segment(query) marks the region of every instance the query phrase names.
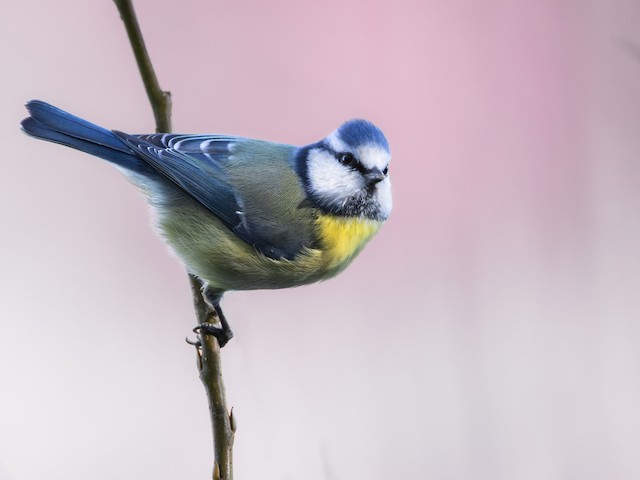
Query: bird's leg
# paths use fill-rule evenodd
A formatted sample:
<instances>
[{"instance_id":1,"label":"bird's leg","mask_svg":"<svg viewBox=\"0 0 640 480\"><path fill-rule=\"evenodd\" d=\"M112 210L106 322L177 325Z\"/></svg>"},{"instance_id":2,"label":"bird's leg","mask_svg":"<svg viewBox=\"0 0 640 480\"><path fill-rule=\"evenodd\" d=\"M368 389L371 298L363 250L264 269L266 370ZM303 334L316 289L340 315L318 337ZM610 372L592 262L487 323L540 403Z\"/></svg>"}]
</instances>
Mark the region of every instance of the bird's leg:
<instances>
[{"instance_id":1,"label":"bird's leg","mask_svg":"<svg viewBox=\"0 0 640 480\"><path fill-rule=\"evenodd\" d=\"M221 348L233 337L233 333L220 306L220 302L222 298L222 293L207 286L203 288L202 294L205 301L216 314L220 323L220 326L209 322L202 323L193 329L195 333L207 335L213 335L218 341L219 345Z\"/></svg>"}]
</instances>

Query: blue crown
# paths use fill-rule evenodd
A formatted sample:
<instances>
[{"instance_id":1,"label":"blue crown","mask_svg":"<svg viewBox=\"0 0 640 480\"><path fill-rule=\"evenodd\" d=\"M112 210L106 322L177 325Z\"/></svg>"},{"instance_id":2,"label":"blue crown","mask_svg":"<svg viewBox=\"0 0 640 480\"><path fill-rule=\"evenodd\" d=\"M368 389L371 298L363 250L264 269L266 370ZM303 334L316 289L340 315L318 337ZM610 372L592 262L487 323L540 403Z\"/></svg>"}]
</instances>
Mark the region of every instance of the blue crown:
<instances>
[{"instance_id":1,"label":"blue crown","mask_svg":"<svg viewBox=\"0 0 640 480\"><path fill-rule=\"evenodd\" d=\"M364 145L373 144L385 149L388 153L390 151L388 141L380 129L367 120L361 119L355 119L345 122L338 130L338 137L353 148Z\"/></svg>"}]
</instances>

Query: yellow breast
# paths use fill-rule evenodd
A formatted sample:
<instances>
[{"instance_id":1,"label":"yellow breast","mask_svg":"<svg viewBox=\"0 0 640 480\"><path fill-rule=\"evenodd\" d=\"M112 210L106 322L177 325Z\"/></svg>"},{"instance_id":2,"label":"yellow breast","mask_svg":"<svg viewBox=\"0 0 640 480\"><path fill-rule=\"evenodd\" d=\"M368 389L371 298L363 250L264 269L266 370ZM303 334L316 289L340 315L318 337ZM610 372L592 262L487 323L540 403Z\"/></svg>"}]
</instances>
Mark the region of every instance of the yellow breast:
<instances>
[{"instance_id":1,"label":"yellow breast","mask_svg":"<svg viewBox=\"0 0 640 480\"><path fill-rule=\"evenodd\" d=\"M317 224L319 236L323 251L329 261L333 266L337 266L349 260L358 253L366 243L378 230L383 223L380 221L358 218L341 217L329 215L320 215L317 220Z\"/></svg>"}]
</instances>

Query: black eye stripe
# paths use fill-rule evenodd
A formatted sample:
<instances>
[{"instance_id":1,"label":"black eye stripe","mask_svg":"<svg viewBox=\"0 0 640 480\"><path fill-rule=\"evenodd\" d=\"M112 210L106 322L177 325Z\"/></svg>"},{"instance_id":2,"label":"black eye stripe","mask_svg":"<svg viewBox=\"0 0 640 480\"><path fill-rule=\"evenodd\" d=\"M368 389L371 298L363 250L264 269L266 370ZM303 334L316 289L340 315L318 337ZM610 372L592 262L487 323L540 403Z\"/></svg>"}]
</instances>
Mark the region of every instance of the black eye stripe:
<instances>
[{"instance_id":1,"label":"black eye stripe","mask_svg":"<svg viewBox=\"0 0 640 480\"><path fill-rule=\"evenodd\" d=\"M335 153L336 158L340 163L357 171L362 174L366 174L366 169L351 152L342 152L340 153Z\"/></svg>"}]
</instances>

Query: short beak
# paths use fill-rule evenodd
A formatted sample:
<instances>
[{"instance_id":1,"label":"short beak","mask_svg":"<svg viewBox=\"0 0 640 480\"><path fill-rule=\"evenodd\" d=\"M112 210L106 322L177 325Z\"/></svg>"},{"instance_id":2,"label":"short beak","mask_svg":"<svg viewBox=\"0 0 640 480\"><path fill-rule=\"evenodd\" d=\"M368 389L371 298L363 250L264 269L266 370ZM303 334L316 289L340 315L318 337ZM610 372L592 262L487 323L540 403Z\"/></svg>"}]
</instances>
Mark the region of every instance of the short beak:
<instances>
[{"instance_id":1,"label":"short beak","mask_svg":"<svg viewBox=\"0 0 640 480\"><path fill-rule=\"evenodd\" d=\"M383 180L384 180L385 176L383 172L377 168L372 169L367 171L364 175L365 180L368 187L373 186Z\"/></svg>"}]
</instances>

